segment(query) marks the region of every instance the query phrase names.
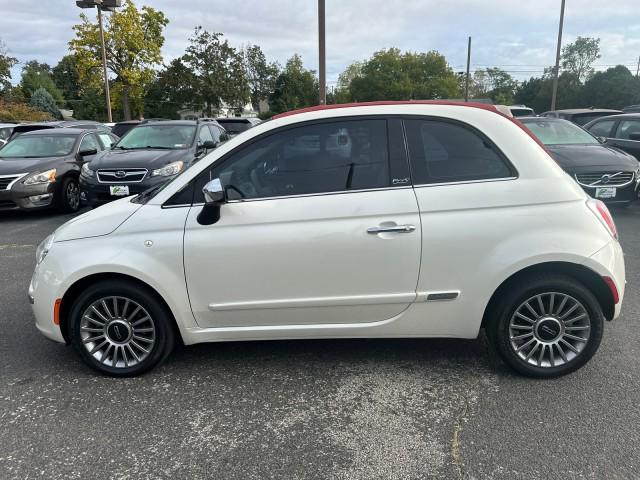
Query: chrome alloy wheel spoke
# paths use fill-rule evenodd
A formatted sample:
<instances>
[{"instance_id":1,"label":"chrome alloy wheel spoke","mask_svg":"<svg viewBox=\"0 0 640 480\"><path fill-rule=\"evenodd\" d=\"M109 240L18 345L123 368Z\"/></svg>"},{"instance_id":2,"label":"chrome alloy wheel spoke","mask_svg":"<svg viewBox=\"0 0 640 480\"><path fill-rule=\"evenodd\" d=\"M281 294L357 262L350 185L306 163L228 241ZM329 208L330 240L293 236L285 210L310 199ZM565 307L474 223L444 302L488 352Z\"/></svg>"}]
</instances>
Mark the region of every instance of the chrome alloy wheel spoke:
<instances>
[{"instance_id":1,"label":"chrome alloy wheel spoke","mask_svg":"<svg viewBox=\"0 0 640 480\"><path fill-rule=\"evenodd\" d=\"M83 345L91 356L104 365L114 368L130 368L144 361L152 352L156 342L156 328L154 320L145 308L132 299L119 296L109 296L97 300L87 307L80 322L80 335Z\"/></svg>"},{"instance_id":2,"label":"chrome alloy wheel spoke","mask_svg":"<svg viewBox=\"0 0 640 480\"><path fill-rule=\"evenodd\" d=\"M513 351L521 360L531 365L542 368L557 367L568 363L577 358L589 342L591 329L591 320L588 312L582 303L572 296L558 292L545 292L537 294L526 300L517 308L510 319L509 328L509 334L510 344Z\"/></svg>"}]
</instances>

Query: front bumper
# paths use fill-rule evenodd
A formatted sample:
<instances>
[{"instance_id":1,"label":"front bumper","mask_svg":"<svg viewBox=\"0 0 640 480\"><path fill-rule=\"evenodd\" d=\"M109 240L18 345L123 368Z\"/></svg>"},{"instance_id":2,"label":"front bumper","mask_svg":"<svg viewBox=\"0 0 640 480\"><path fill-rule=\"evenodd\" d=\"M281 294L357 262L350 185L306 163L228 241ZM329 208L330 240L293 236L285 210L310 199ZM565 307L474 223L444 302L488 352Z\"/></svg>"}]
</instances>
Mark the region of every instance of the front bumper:
<instances>
[{"instance_id":1,"label":"front bumper","mask_svg":"<svg viewBox=\"0 0 640 480\"><path fill-rule=\"evenodd\" d=\"M80 175L80 196L82 204L88 204L94 206L101 205L124 197L111 195L110 187L118 185L121 186L126 185L129 189L129 195L135 195L141 193L150 188L168 181L174 177L161 177L161 176L145 178L142 182L132 183L118 182L110 183L100 183L94 178L90 178Z\"/></svg>"},{"instance_id":2,"label":"front bumper","mask_svg":"<svg viewBox=\"0 0 640 480\"><path fill-rule=\"evenodd\" d=\"M56 183L34 185L26 186L18 182L9 190L0 190L0 211L25 210L30 210L46 208L51 206L54 200Z\"/></svg>"},{"instance_id":3,"label":"front bumper","mask_svg":"<svg viewBox=\"0 0 640 480\"><path fill-rule=\"evenodd\" d=\"M51 276L55 277L55 273L46 267L46 258L41 264L36 266L29 286L28 295L36 321L36 328L46 337L57 342L66 343L59 325L54 324L54 307L58 292L55 287L57 282L45 281L42 276L47 276L47 280L51 280Z\"/></svg>"},{"instance_id":4,"label":"front bumper","mask_svg":"<svg viewBox=\"0 0 640 480\"><path fill-rule=\"evenodd\" d=\"M636 178L630 183L621 187L613 185L610 186L616 188L616 195L612 198L600 198L596 197L596 188L606 187L609 185L602 185L598 187L588 187L582 184L579 184L587 194L593 198L597 198L608 205L623 205L628 204L638 199L640 183L639 184Z\"/></svg>"}]
</instances>

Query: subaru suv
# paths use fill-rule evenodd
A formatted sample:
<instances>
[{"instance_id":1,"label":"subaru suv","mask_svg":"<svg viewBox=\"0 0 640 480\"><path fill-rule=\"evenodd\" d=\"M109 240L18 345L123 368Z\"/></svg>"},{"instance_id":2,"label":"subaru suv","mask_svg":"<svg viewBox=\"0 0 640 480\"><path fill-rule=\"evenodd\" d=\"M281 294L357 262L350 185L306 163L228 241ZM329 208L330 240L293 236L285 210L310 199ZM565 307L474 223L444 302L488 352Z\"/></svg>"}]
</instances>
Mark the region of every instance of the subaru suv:
<instances>
[{"instance_id":1,"label":"subaru suv","mask_svg":"<svg viewBox=\"0 0 640 480\"><path fill-rule=\"evenodd\" d=\"M141 375L167 358L176 343L355 337L396 338L437 337L476 338L482 327L506 363L525 376L554 377L580 369L597 351L606 321L619 316L625 287L625 265L614 222L603 202L589 197L549 155L540 142L517 121L484 104L416 101L322 106L282 114L235 137L162 185L87 213L58 228L37 248L37 264L29 290L38 329L50 339L73 345L82 359L96 371L115 376ZM170 145L189 142L173 137Z\"/></svg>"},{"instance_id":2,"label":"subaru suv","mask_svg":"<svg viewBox=\"0 0 640 480\"><path fill-rule=\"evenodd\" d=\"M81 197L83 202L95 207L121 197L139 193L165 182L189 167L226 140L226 131L214 121L186 121L145 121L129 131L108 151L95 157L91 162L83 166L80 177Z\"/></svg>"}]
</instances>

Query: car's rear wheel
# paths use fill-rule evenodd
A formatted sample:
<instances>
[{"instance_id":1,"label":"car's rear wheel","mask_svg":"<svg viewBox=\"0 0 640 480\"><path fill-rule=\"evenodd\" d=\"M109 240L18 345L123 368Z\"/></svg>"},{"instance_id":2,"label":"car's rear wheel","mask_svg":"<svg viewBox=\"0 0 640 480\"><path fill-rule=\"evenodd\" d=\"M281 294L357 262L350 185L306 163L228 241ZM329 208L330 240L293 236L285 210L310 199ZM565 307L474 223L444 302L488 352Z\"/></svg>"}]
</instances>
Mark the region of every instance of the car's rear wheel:
<instances>
[{"instance_id":1,"label":"car's rear wheel","mask_svg":"<svg viewBox=\"0 0 640 480\"><path fill-rule=\"evenodd\" d=\"M595 297L583 284L568 276L540 275L527 277L510 288L489 322L487 333L505 362L519 372L525 375L542 378L552 378L572 372L583 366L596 352L601 341L604 319L601 307Z\"/></svg>"},{"instance_id":2,"label":"car's rear wheel","mask_svg":"<svg viewBox=\"0 0 640 480\"><path fill-rule=\"evenodd\" d=\"M73 213L78 211L80 207L80 190L78 182L75 178L69 177L64 180L62 184L58 202L59 210L65 213Z\"/></svg>"},{"instance_id":3,"label":"car's rear wheel","mask_svg":"<svg viewBox=\"0 0 640 480\"><path fill-rule=\"evenodd\" d=\"M86 363L99 372L114 376L133 376L146 372L160 363L168 356L174 346L174 336L170 314L153 293L131 282L104 281L91 286L75 301L70 314L70 335L72 343Z\"/></svg>"}]
</instances>

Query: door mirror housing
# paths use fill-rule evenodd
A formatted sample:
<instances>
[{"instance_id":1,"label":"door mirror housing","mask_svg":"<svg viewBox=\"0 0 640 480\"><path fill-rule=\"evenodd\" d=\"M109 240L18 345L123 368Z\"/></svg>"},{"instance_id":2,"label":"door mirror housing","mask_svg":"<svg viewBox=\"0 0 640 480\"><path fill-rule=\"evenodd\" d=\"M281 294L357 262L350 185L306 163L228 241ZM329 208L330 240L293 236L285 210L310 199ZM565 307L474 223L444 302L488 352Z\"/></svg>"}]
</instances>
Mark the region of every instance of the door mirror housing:
<instances>
[{"instance_id":1,"label":"door mirror housing","mask_svg":"<svg viewBox=\"0 0 640 480\"><path fill-rule=\"evenodd\" d=\"M220 179L216 178L206 183L203 188L203 192L205 200L205 205L220 205L226 202L226 194L224 188Z\"/></svg>"},{"instance_id":2,"label":"door mirror housing","mask_svg":"<svg viewBox=\"0 0 640 480\"><path fill-rule=\"evenodd\" d=\"M93 148L94 149L87 149L79 151L78 155L82 158L86 156L90 156L95 155L98 153L97 149Z\"/></svg>"},{"instance_id":3,"label":"door mirror housing","mask_svg":"<svg viewBox=\"0 0 640 480\"><path fill-rule=\"evenodd\" d=\"M607 138L603 136L596 136L597 140L602 144L608 143L607 142Z\"/></svg>"},{"instance_id":4,"label":"door mirror housing","mask_svg":"<svg viewBox=\"0 0 640 480\"><path fill-rule=\"evenodd\" d=\"M203 188L203 192L205 201L205 205L199 214L197 220L200 225L211 225L216 223L220 218L220 208L222 204L226 203L226 192L219 177L208 182Z\"/></svg>"},{"instance_id":5,"label":"door mirror housing","mask_svg":"<svg viewBox=\"0 0 640 480\"><path fill-rule=\"evenodd\" d=\"M198 150L200 151L204 151L211 150L216 148L216 143L211 140L207 140L198 146Z\"/></svg>"},{"instance_id":6,"label":"door mirror housing","mask_svg":"<svg viewBox=\"0 0 640 480\"><path fill-rule=\"evenodd\" d=\"M640 132L633 132L629 133L629 139L635 141L640 141Z\"/></svg>"}]
</instances>

